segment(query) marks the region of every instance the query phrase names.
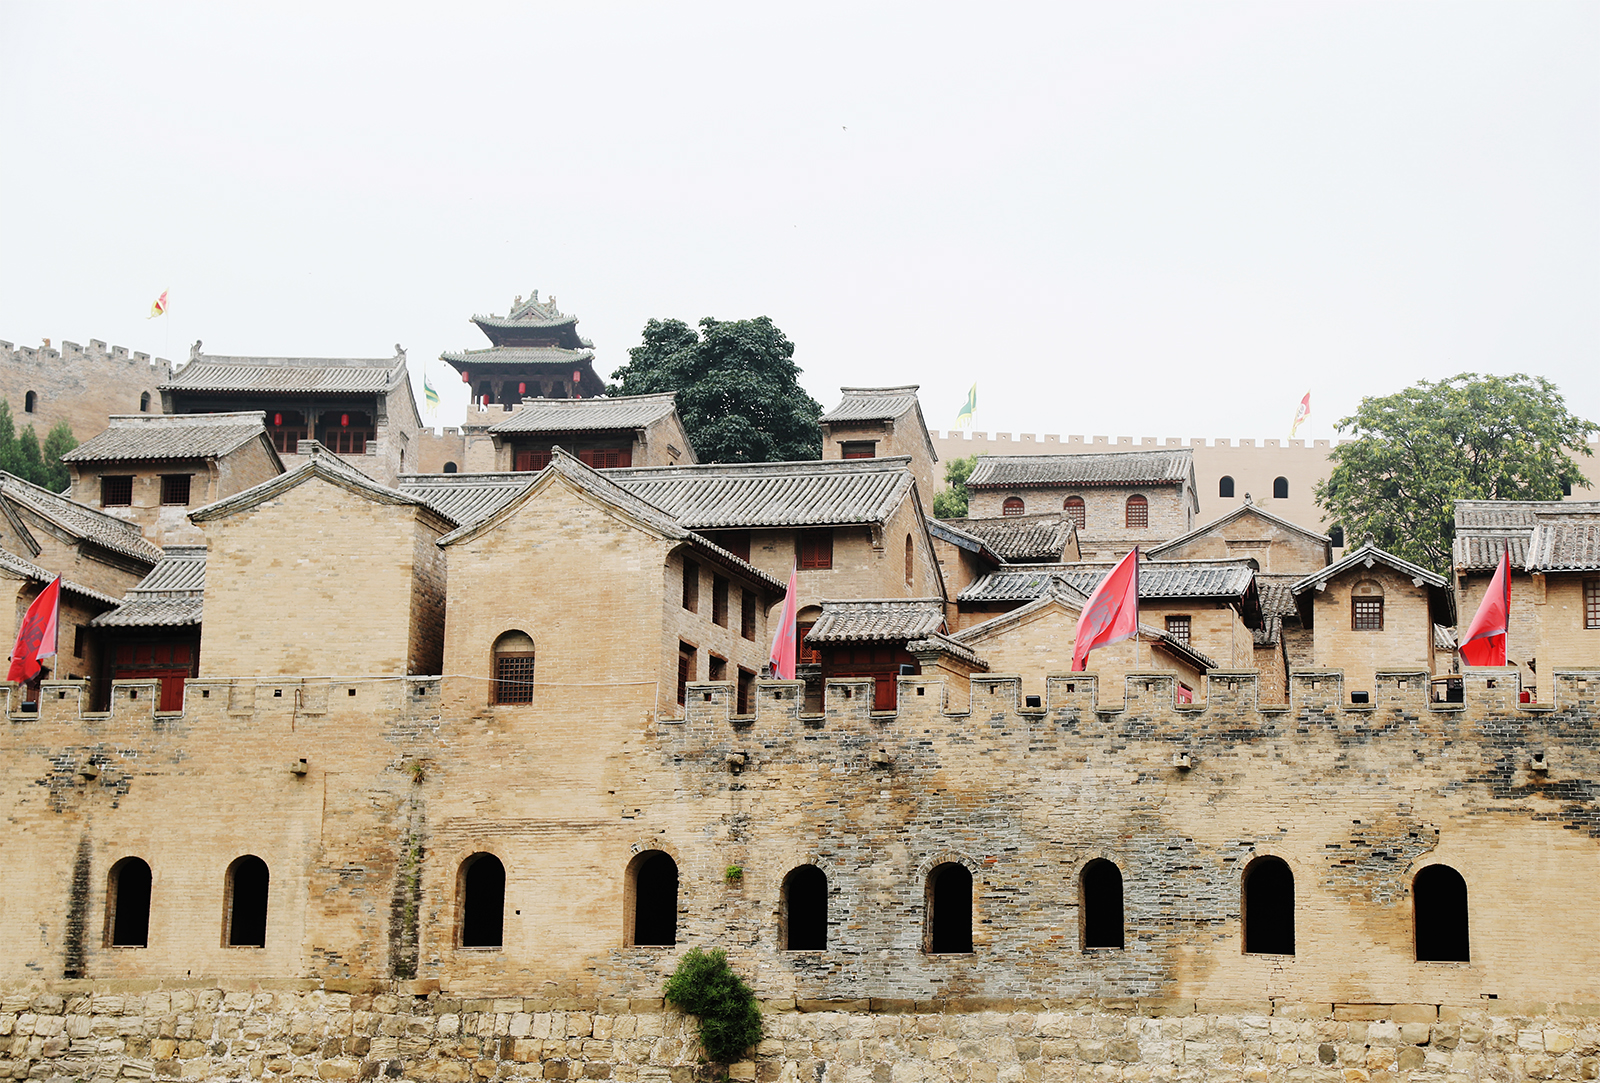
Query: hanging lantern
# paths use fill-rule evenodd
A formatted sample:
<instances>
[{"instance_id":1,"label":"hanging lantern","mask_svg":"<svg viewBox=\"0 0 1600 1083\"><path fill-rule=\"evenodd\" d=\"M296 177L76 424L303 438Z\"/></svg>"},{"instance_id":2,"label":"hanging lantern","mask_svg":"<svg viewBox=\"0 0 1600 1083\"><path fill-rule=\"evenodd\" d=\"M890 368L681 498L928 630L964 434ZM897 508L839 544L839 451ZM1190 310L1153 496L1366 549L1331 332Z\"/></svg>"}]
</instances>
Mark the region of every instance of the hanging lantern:
<instances>
[{"instance_id":1,"label":"hanging lantern","mask_svg":"<svg viewBox=\"0 0 1600 1083\"><path fill-rule=\"evenodd\" d=\"M574 386L578 385L581 381L582 375L580 370L574 370L573 373L572 378Z\"/></svg>"},{"instance_id":2,"label":"hanging lantern","mask_svg":"<svg viewBox=\"0 0 1600 1083\"><path fill-rule=\"evenodd\" d=\"M463 369L461 373L463 383L470 383L470 379L469 370Z\"/></svg>"},{"instance_id":3,"label":"hanging lantern","mask_svg":"<svg viewBox=\"0 0 1600 1083\"><path fill-rule=\"evenodd\" d=\"M527 386L525 382L519 382L518 387L519 395L526 395Z\"/></svg>"},{"instance_id":4,"label":"hanging lantern","mask_svg":"<svg viewBox=\"0 0 1600 1083\"><path fill-rule=\"evenodd\" d=\"M283 413L274 413L274 426L281 427L283 423Z\"/></svg>"},{"instance_id":5,"label":"hanging lantern","mask_svg":"<svg viewBox=\"0 0 1600 1083\"><path fill-rule=\"evenodd\" d=\"M349 423L349 414L342 414L340 423L342 427L348 427Z\"/></svg>"},{"instance_id":6,"label":"hanging lantern","mask_svg":"<svg viewBox=\"0 0 1600 1083\"><path fill-rule=\"evenodd\" d=\"M490 403L490 399L491 397L487 394L481 396L481 405L487 407Z\"/></svg>"}]
</instances>

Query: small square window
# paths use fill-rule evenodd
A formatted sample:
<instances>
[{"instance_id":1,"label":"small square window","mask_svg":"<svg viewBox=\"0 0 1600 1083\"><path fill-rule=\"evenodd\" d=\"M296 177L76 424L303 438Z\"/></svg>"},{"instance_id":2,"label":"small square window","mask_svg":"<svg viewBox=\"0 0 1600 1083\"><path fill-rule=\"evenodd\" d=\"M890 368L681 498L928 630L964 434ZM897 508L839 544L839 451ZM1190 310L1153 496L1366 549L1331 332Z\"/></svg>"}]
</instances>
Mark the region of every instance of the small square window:
<instances>
[{"instance_id":1,"label":"small square window","mask_svg":"<svg viewBox=\"0 0 1600 1083\"><path fill-rule=\"evenodd\" d=\"M1175 639L1185 644L1190 643L1191 621L1190 616L1168 616L1165 623L1167 633Z\"/></svg>"},{"instance_id":2,"label":"small square window","mask_svg":"<svg viewBox=\"0 0 1600 1083\"><path fill-rule=\"evenodd\" d=\"M831 569L833 556L833 534L831 529L803 531L798 536L798 564L801 569Z\"/></svg>"},{"instance_id":3,"label":"small square window","mask_svg":"<svg viewBox=\"0 0 1600 1083\"><path fill-rule=\"evenodd\" d=\"M875 457L876 441L846 441L841 443L841 456L845 459L869 459Z\"/></svg>"},{"instance_id":4,"label":"small square window","mask_svg":"<svg viewBox=\"0 0 1600 1083\"><path fill-rule=\"evenodd\" d=\"M101 476L101 507L132 506L132 476Z\"/></svg>"},{"instance_id":5,"label":"small square window","mask_svg":"<svg viewBox=\"0 0 1600 1083\"><path fill-rule=\"evenodd\" d=\"M1374 598L1357 597L1352 599L1352 631L1383 631L1383 598Z\"/></svg>"},{"instance_id":6,"label":"small square window","mask_svg":"<svg viewBox=\"0 0 1600 1083\"><path fill-rule=\"evenodd\" d=\"M161 480L161 504L166 505L186 505L190 502L191 488L191 475L162 475Z\"/></svg>"}]
</instances>

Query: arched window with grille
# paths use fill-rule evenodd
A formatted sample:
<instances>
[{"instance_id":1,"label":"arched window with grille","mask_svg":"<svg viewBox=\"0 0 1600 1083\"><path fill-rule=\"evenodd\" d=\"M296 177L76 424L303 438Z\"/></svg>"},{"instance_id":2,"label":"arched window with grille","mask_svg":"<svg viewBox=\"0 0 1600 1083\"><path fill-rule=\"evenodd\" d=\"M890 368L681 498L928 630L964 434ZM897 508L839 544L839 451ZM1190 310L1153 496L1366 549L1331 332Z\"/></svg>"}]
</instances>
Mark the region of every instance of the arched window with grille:
<instances>
[{"instance_id":1,"label":"arched window with grille","mask_svg":"<svg viewBox=\"0 0 1600 1083\"><path fill-rule=\"evenodd\" d=\"M149 865L138 857L125 857L114 864L109 872L106 899L106 926L105 943L111 947L146 947L148 942L152 889L152 873Z\"/></svg>"},{"instance_id":2,"label":"arched window with grille","mask_svg":"<svg viewBox=\"0 0 1600 1083\"><path fill-rule=\"evenodd\" d=\"M513 630L504 633L495 640L493 652L492 702L498 704L527 704L532 702L535 667L535 647L532 638L522 631Z\"/></svg>"},{"instance_id":3,"label":"arched window with grille","mask_svg":"<svg viewBox=\"0 0 1600 1083\"><path fill-rule=\"evenodd\" d=\"M1289 495L1289 483L1286 477L1280 476L1274 479L1273 486L1273 497L1276 499L1287 499Z\"/></svg>"},{"instance_id":4,"label":"arched window with grille","mask_svg":"<svg viewBox=\"0 0 1600 1083\"><path fill-rule=\"evenodd\" d=\"M1098 949L1121 949L1125 947L1122 874L1115 864L1105 859L1094 859L1085 865L1080 876L1080 902L1082 946L1083 950Z\"/></svg>"},{"instance_id":5,"label":"arched window with grille","mask_svg":"<svg viewBox=\"0 0 1600 1083\"><path fill-rule=\"evenodd\" d=\"M1086 507L1084 499L1079 496L1068 496L1064 502L1063 507L1067 517L1080 530L1084 529L1086 522Z\"/></svg>"},{"instance_id":6,"label":"arched window with grille","mask_svg":"<svg viewBox=\"0 0 1600 1083\"><path fill-rule=\"evenodd\" d=\"M231 947L265 947L266 937L270 875L268 867L262 859L253 855L245 855L233 860L225 875L224 945Z\"/></svg>"},{"instance_id":7,"label":"arched window with grille","mask_svg":"<svg viewBox=\"0 0 1600 1083\"><path fill-rule=\"evenodd\" d=\"M624 943L628 946L675 946L679 877L676 862L664 851L650 850L636 855L626 868L624 890Z\"/></svg>"},{"instance_id":8,"label":"arched window with grille","mask_svg":"<svg viewBox=\"0 0 1600 1083\"><path fill-rule=\"evenodd\" d=\"M1243 951L1248 954L1295 955L1295 903L1293 874L1286 862L1274 856L1261 856L1252 861L1243 872L1242 891Z\"/></svg>"},{"instance_id":9,"label":"arched window with grille","mask_svg":"<svg viewBox=\"0 0 1600 1083\"><path fill-rule=\"evenodd\" d=\"M928 875L925 891L925 951L930 954L970 953L972 949L972 879L970 871L961 862L945 862L935 867Z\"/></svg>"},{"instance_id":10,"label":"arched window with grille","mask_svg":"<svg viewBox=\"0 0 1600 1083\"><path fill-rule=\"evenodd\" d=\"M1024 501L1019 497L1012 496L1005 499L1002 506L1002 512L1003 516L1019 516L1024 514L1025 508Z\"/></svg>"},{"instance_id":11,"label":"arched window with grille","mask_svg":"<svg viewBox=\"0 0 1600 1083\"><path fill-rule=\"evenodd\" d=\"M1230 476L1223 476L1219 482L1219 498L1232 498L1235 494L1235 486L1234 479Z\"/></svg>"},{"instance_id":12,"label":"arched window with grille","mask_svg":"<svg viewBox=\"0 0 1600 1083\"><path fill-rule=\"evenodd\" d=\"M1148 527L1148 503L1147 498L1141 495L1136 494L1127 498L1125 506L1125 527L1132 529L1144 529Z\"/></svg>"},{"instance_id":13,"label":"arched window with grille","mask_svg":"<svg viewBox=\"0 0 1600 1083\"><path fill-rule=\"evenodd\" d=\"M462 863L458 879L458 945L463 948L501 948L503 944L506 875L503 863L492 853L480 852L471 855Z\"/></svg>"},{"instance_id":14,"label":"arched window with grille","mask_svg":"<svg viewBox=\"0 0 1600 1083\"><path fill-rule=\"evenodd\" d=\"M1470 962L1467 887L1461 874L1448 865L1434 864L1419 870L1413 880L1415 951L1417 961L1452 962Z\"/></svg>"},{"instance_id":15,"label":"arched window with grille","mask_svg":"<svg viewBox=\"0 0 1600 1083\"><path fill-rule=\"evenodd\" d=\"M795 867L784 879L781 890L783 925L782 936L784 950L794 951L811 950L823 950L827 948L828 886L826 874L817 866L808 864Z\"/></svg>"}]
</instances>

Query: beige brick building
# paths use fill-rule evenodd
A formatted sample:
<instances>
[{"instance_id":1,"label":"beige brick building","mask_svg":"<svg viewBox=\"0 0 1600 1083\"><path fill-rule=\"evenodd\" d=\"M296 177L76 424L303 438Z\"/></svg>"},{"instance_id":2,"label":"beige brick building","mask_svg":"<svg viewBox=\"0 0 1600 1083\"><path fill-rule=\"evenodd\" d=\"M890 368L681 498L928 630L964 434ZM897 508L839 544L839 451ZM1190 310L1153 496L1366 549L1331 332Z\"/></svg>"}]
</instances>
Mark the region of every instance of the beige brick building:
<instances>
[{"instance_id":1,"label":"beige brick building","mask_svg":"<svg viewBox=\"0 0 1600 1083\"><path fill-rule=\"evenodd\" d=\"M942 472L938 465L938 455L923 419L915 384L897 387L873 388L842 387L840 404L819 418L823 439L822 456L824 460L904 456L909 458L923 504L931 506L933 494L943 486Z\"/></svg>"},{"instance_id":2,"label":"beige brick building","mask_svg":"<svg viewBox=\"0 0 1600 1083\"><path fill-rule=\"evenodd\" d=\"M91 340L87 349L72 341L62 341L58 350L47 341L40 347L17 346L0 340L0 395L8 403L18 431L31 424L41 442L57 423L65 421L80 442L103 429L107 416L132 412L161 413L162 406L159 386L171 376L172 362L98 340Z\"/></svg>"}]
</instances>

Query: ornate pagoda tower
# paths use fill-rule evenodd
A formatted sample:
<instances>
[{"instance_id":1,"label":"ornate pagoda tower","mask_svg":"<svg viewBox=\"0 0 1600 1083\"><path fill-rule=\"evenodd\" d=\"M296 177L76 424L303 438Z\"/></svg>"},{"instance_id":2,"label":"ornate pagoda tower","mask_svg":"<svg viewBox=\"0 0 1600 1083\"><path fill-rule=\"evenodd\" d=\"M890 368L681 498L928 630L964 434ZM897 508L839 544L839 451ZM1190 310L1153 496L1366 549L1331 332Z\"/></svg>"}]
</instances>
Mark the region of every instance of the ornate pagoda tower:
<instances>
[{"instance_id":1,"label":"ornate pagoda tower","mask_svg":"<svg viewBox=\"0 0 1600 1083\"><path fill-rule=\"evenodd\" d=\"M593 368L594 344L576 333L577 317L560 313L554 296L541 303L536 290L528 302L517 296L507 316L475 315L470 318L494 345L484 349L444 352L440 358L457 370L472 389L472 401L480 405L514 406L526 398L592 398L602 395L604 384Z\"/></svg>"}]
</instances>

